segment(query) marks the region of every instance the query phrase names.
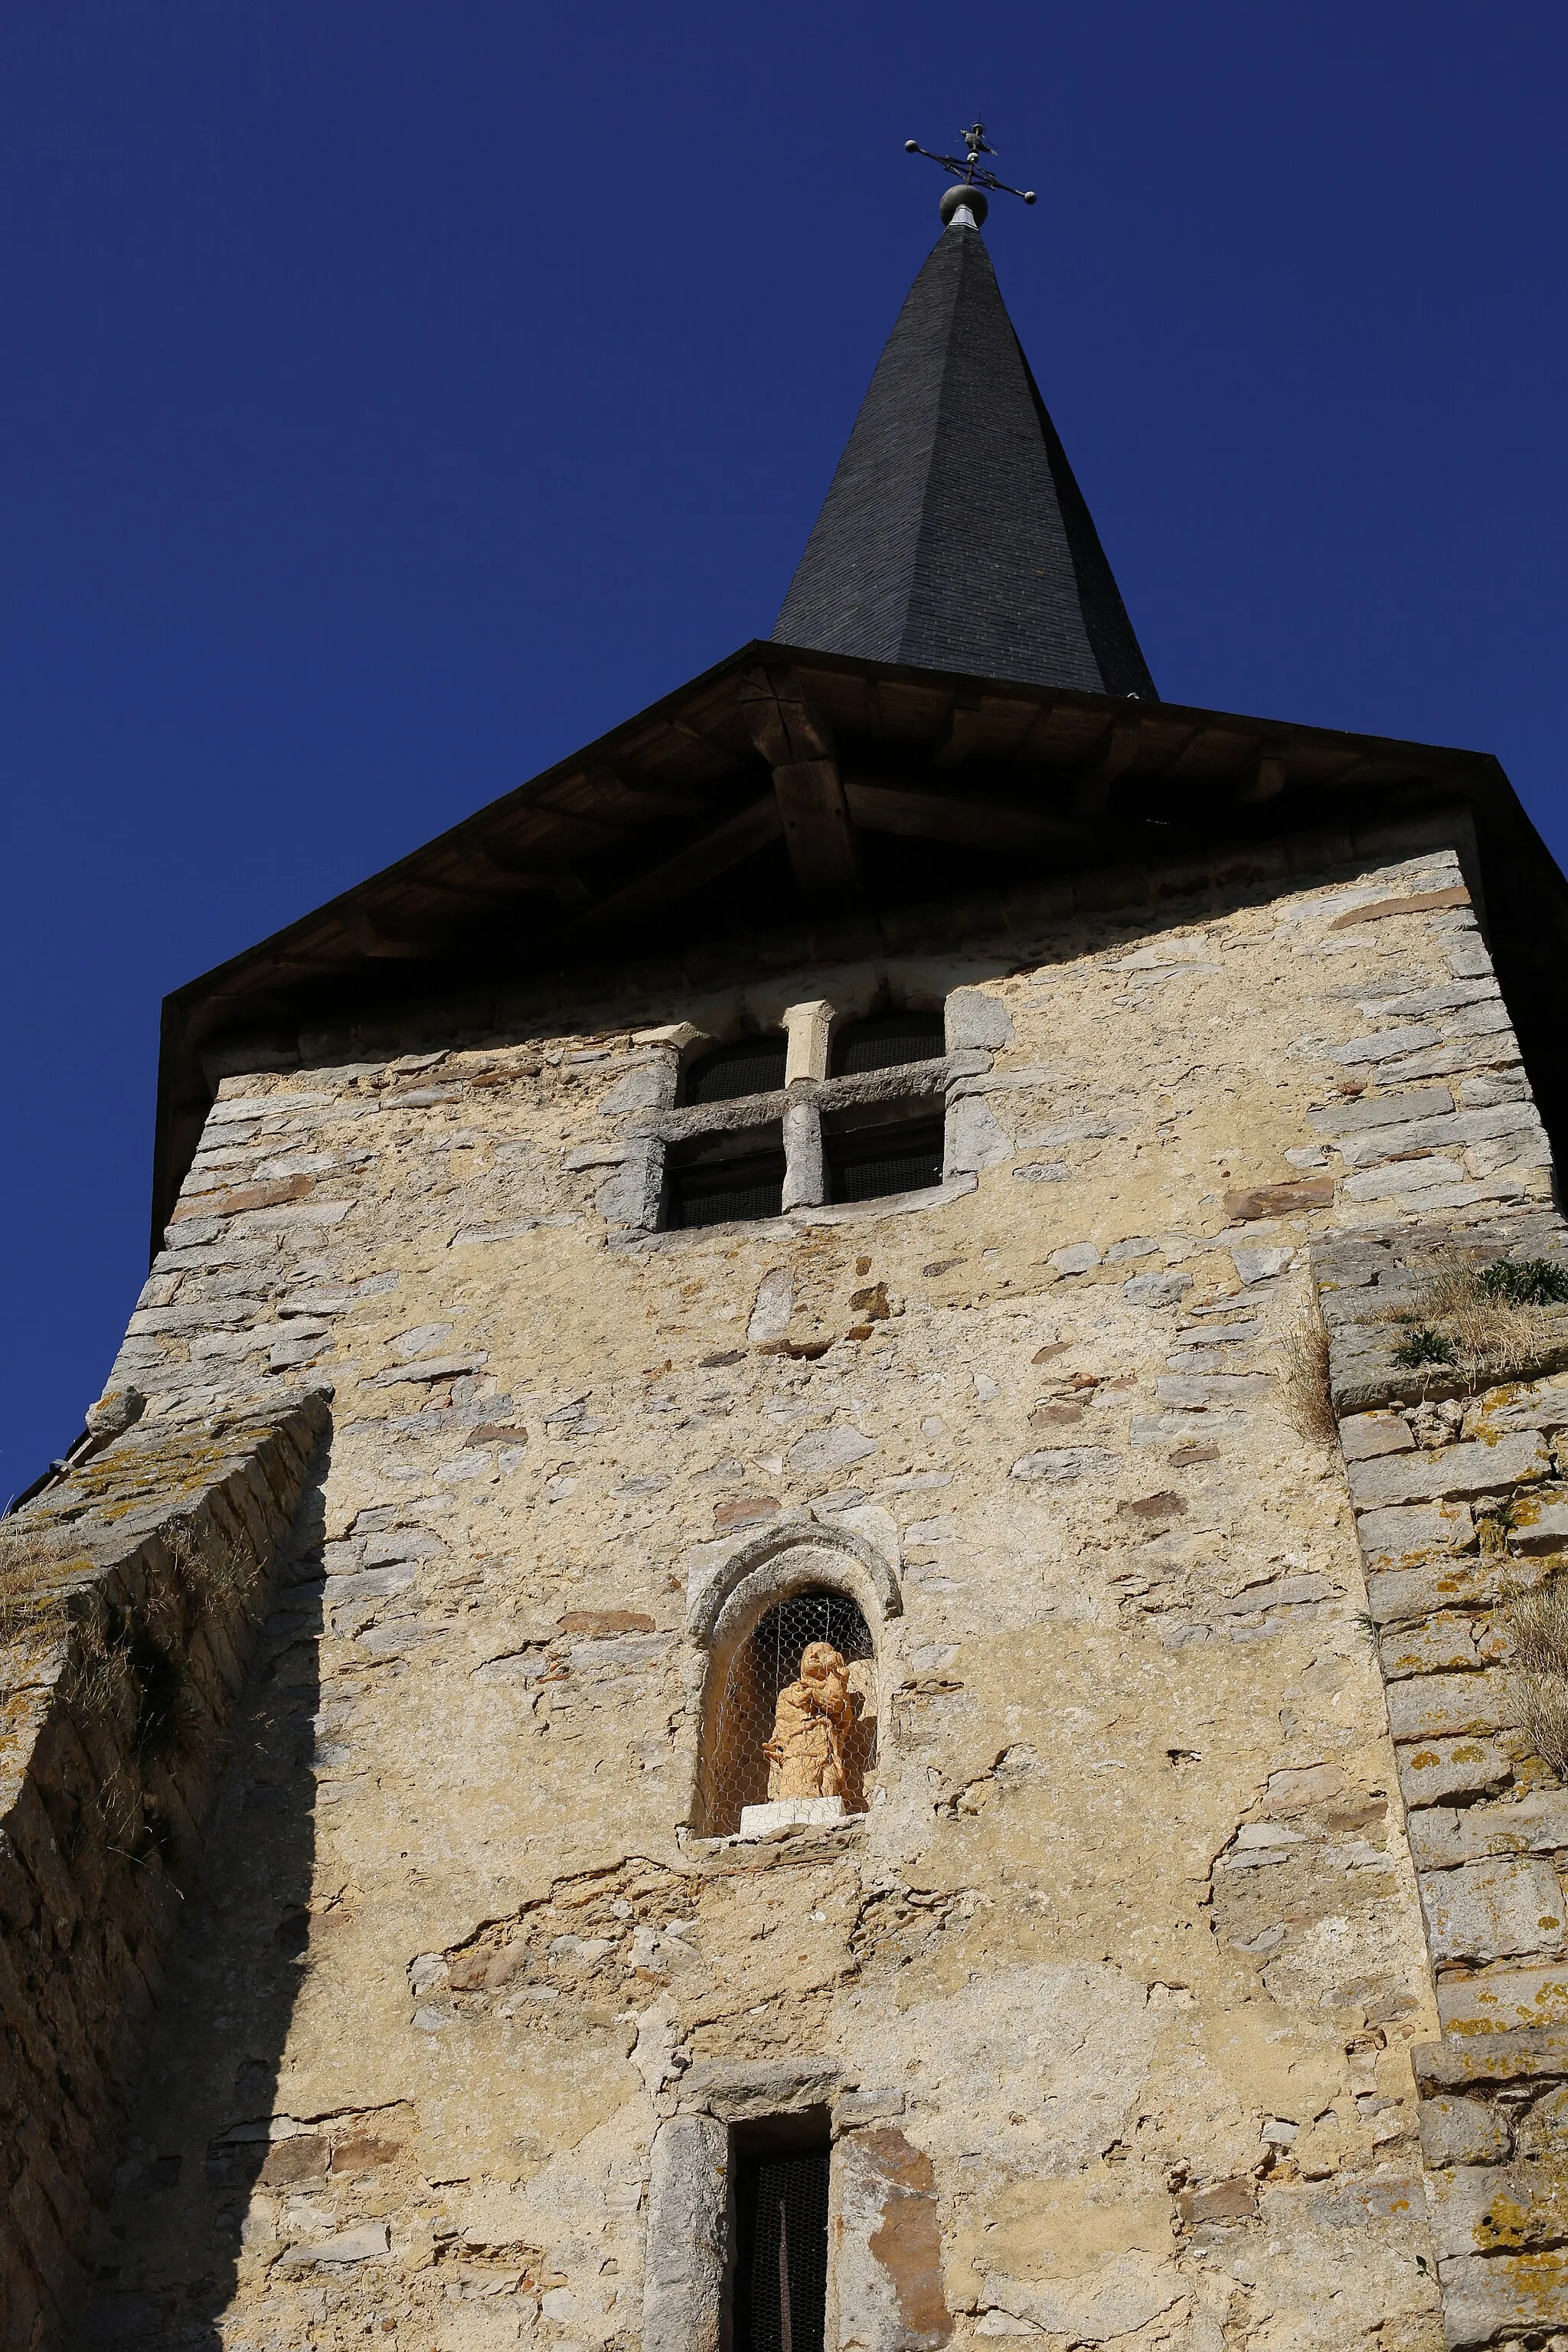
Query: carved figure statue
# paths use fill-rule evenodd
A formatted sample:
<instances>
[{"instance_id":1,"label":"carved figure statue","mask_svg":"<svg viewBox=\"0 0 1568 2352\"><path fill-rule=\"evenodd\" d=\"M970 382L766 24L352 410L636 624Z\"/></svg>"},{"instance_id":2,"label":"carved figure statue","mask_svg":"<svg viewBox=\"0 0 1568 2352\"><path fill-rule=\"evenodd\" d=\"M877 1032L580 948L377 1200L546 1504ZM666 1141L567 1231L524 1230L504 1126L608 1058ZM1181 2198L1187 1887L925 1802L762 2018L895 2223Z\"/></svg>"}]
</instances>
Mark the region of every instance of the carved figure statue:
<instances>
[{"instance_id":1,"label":"carved figure statue","mask_svg":"<svg viewBox=\"0 0 1568 2352\"><path fill-rule=\"evenodd\" d=\"M848 1800L853 1809L859 1791L851 1788L858 1711L843 1655L829 1643L807 1643L802 1654L799 1677L779 1692L773 1732L763 1749L770 1760L769 1800L839 1796Z\"/></svg>"}]
</instances>

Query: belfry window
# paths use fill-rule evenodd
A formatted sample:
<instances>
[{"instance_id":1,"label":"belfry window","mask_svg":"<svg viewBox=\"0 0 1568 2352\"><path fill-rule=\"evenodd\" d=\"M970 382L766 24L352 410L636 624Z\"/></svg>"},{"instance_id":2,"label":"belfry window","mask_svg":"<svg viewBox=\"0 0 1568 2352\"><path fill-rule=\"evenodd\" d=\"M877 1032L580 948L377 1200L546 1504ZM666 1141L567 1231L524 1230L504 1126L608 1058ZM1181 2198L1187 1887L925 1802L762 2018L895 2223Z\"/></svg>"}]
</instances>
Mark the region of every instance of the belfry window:
<instances>
[{"instance_id":1,"label":"belfry window","mask_svg":"<svg viewBox=\"0 0 1568 2352\"><path fill-rule=\"evenodd\" d=\"M734 2126L732 2139L735 2215L732 2352L823 2352L826 2327L830 2158L828 2116L824 2110Z\"/></svg>"},{"instance_id":2,"label":"belfry window","mask_svg":"<svg viewBox=\"0 0 1568 2352\"><path fill-rule=\"evenodd\" d=\"M845 1077L941 1057L944 1050L943 1021L941 1014L892 1013L847 1025L835 1036L832 1059L832 1075Z\"/></svg>"},{"instance_id":3,"label":"belfry window","mask_svg":"<svg viewBox=\"0 0 1568 2352\"><path fill-rule=\"evenodd\" d=\"M716 1048L693 1064L687 1075L683 1098L688 1105L709 1104L782 1090L784 1086L787 1045L783 1034L753 1037Z\"/></svg>"},{"instance_id":4,"label":"belfry window","mask_svg":"<svg viewBox=\"0 0 1568 2352\"><path fill-rule=\"evenodd\" d=\"M742 1220L775 1217L781 1213L785 1166L782 1132L776 1122L769 1126L726 1131L696 1139L671 1150L667 1160L665 1223L671 1228L704 1226Z\"/></svg>"},{"instance_id":5,"label":"belfry window","mask_svg":"<svg viewBox=\"0 0 1568 2352\"><path fill-rule=\"evenodd\" d=\"M901 1115L890 1118L884 1105L878 1118L845 1113L831 1115L824 1122L824 1145L828 1196L833 1202L857 1202L938 1186L942 1182L944 1135L941 1104L918 1100L901 1108Z\"/></svg>"},{"instance_id":6,"label":"belfry window","mask_svg":"<svg viewBox=\"0 0 1568 2352\"><path fill-rule=\"evenodd\" d=\"M651 1092L641 1087L618 1175L599 1186L606 1220L639 1230L679 1230L785 1218L942 1190L947 1160L944 1144L945 1092L954 1076L944 1049L944 1015L931 1012L884 1012L835 1027L835 1008L826 998L786 1006L782 1028L721 1044L701 1038L682 1076L674 1036ZM568 1162L589 1164L580 1150Z\"/></svg>"},{"instance_id":7,"label":"belfry window","mask_svg":"<svg viewBox=\"0 0 1568 2352\"><path fill-rule=\"evenodd\" d=\"M875 1762L877 1737L874 1648L865 1617L854 1601L840 1592L817 1589L794 1593L768 1610L733 1657L710 1724L702 1761L701 1820L707 1835L728 1835L748 1828L743 1815L756 1806L829 1802L828 1811L850 1815L867 1811L867 1776Z\"/></svg>"}]
</instances>

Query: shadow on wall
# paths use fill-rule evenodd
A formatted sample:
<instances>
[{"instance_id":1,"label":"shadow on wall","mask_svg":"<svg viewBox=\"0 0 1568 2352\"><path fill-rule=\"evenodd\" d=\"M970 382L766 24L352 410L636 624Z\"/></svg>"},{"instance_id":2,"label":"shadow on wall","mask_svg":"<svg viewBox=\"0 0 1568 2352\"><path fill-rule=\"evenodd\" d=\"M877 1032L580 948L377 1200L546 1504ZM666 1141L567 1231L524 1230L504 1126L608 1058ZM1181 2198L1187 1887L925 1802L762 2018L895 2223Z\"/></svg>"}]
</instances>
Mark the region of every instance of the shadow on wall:
<instances>
[{"instance_id":1,"label":"shadow on wall","mask_svg":"<svg viewBox=\"0 0 1568 2352\"><path fill-rule=\"evenodd\" d=\"M322 1719L319 1654L324 1608L324 1452L315 1464L287 1544L246 1697L234 1721L230 1759L205 1833L201 1868L191 1885L111 2207L96 2232L93 2300L79 2341L88 2347L220 2347L220 2318L234 2298L244 2221L256 2186L306 2181L302 2143L317 2144L280 2117L279 2071L292 2013L309 1961L316 1778L340 1727Z\"/></svg>"}]
</instances>

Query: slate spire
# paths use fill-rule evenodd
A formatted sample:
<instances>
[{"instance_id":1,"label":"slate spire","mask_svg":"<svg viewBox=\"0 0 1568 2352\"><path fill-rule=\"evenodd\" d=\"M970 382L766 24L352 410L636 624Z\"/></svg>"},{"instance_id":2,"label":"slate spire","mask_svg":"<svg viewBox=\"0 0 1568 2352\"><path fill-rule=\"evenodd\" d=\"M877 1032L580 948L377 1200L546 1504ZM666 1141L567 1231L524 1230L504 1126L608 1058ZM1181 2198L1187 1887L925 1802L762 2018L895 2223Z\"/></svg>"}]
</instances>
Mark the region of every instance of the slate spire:
<instances>
[{"instance_id":1,"label":"slate spire","mask_svg":"<svg viewBox=\"0 0 1568 2352\"><path fill-rule=\"evenodd\" d=\"M773 633L776 641L884 661L1148 698L1156 692L1089 514L1006 312L984 242L967 208L953 215L915 280L884 350Z\"/></svg>"}]
</instances>

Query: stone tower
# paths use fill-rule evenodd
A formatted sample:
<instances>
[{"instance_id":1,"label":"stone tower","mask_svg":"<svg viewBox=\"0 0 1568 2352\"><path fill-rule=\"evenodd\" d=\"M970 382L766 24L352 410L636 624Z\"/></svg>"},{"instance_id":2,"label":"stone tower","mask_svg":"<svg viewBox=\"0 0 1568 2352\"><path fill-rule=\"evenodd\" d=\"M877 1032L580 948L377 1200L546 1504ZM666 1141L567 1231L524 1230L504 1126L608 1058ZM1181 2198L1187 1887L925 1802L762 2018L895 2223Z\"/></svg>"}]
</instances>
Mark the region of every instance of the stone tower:
<instances>
[{"instance_id":1,"label":"stone tower","mask_svg":"<svg viewBox=\"0 0 1568 2352\"><path fill-rule=\"evenodd\" d=\"M153 1269L88 1433L3 1528L5 1746L0 1873L5 2346L454 2352L941 2352L999 2337L1134 2352L1395 2352L1568 2343L1568 1268L1548 1139L1568 1123L1560 999L1568 891L1493 759L1163 702L996 287L973 207L955 206L893 330L772 639L754 642L604 739L171 999L164 1011Z\"/></svg>"}]
</instances>

